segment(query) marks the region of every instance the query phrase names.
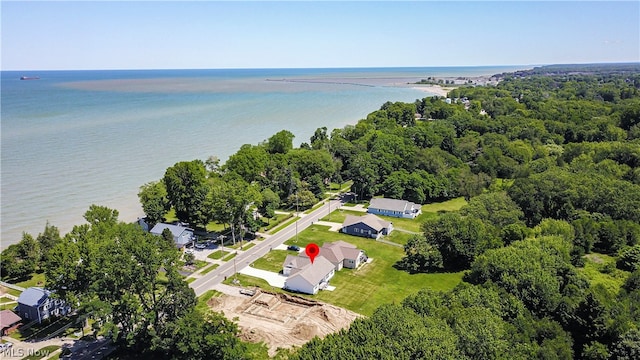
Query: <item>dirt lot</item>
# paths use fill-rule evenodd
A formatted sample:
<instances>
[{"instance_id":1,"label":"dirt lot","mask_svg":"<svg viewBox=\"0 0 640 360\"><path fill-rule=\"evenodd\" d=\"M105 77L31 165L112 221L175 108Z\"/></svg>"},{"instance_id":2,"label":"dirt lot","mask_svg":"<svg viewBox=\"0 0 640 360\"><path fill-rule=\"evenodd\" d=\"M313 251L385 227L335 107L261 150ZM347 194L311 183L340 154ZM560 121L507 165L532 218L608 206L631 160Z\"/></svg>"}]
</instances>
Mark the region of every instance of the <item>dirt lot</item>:
<instances>
[{"instance_id":1,"label":"dirt lot","mask_svg":"<svg viewBox=\"0 0 640 360\"><path fill-rule=\"evenodd\" d=\"M360 315L350 311L331 305L282 294L274 294L259 292L252 296L234 296L226 295L212 298L208 304L214 311L222 311L228 319L238 318L238 322L243 340L254 342L265 342L269 348L269 354L274 355L278 348L286 348L302 345L316 336L323 337L328 334L349 326L352 321Z\"/></svg>"}]
</instances>

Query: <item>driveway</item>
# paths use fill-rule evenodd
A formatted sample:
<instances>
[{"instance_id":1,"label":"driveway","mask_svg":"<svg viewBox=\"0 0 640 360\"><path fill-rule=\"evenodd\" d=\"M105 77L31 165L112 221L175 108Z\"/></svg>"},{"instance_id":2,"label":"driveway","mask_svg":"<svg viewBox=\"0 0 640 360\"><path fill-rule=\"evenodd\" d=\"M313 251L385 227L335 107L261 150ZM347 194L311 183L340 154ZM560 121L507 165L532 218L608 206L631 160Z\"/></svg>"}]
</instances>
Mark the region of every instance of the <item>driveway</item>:
<instances>
[{"instance_id":1,"label":"driveway","mask_svg":"<svg viewBox=\"0 0 640 360\"><path fill-rule=\"evenodd\" d=\"M287 277L274 272L258 269L251 266L247 266L240 270L239 273L263 279L267 281L270 285L279 288L283 288Z\"/></svg>"}]
</instances>

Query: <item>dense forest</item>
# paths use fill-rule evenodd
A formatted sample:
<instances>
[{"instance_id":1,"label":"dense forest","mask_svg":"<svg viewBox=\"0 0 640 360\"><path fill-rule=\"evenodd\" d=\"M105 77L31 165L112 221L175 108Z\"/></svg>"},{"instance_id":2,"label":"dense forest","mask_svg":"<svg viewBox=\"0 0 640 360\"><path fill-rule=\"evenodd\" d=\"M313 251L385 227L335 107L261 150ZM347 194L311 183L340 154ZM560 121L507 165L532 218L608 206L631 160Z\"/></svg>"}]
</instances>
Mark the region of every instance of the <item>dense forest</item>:
<instances>
[{"instance_id":1,"label":"dense forest","mask_svg":"<svg viewBox=\"0 0 640 360\"><path fill-rule=\"evenodd\" d=\"M405 199L421 204L464 196L469 204L458 212L439 214L422 224L422 233L411 238L405 246L405 257L394 266L409 273L465 271L464 281L449 293L426 289L407 298L401 303L381 306L371 317L356 320L349 329L311 342L287 355L290 359L457 359L528 358L627 359L640 358L640 65L538 68L528 72L502 75L498 86L461 86L448 93L449 100L433 96L410 103L388 102L357 123L340 129L318 128L308 142L293 148L294 135L285 129L256 145L244 145L222 165L217 158L180 162L167 169L163 179L142 186L138 197L150 222L160 222L171 208L179 220L203 229L211 220L228 226L234 237L257 230L256 212L268 220L278 208L308 208L324 197L328 184L352 181L351 189L361 201L376 196ZM177 252L164 241L117 221L117 211L94 206L84 215L89 224L79 226L62 238L50 224L36 239L26 233L21 242L2 251L2 278L21 278L40 268L45 271L48 285L64 298L82 304L82 312L98 320L95 324L125 347L151 356L173 358L252 358L255 354L234 336L238 327L221 316L204 311L176 270Z\"/></svg>"}]
</instances>

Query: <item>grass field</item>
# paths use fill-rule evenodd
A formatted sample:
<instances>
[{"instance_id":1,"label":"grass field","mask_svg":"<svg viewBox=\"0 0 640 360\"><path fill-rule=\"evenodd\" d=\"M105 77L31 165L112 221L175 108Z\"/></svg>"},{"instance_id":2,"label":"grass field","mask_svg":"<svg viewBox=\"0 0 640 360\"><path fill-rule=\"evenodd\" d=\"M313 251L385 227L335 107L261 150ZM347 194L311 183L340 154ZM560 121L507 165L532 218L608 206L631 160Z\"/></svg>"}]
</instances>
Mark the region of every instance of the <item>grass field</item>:
<instances>
[{"instance_id":1,"label":"grass field","mask_svg":"<svg viewBox=\"0 0 640 360\"><path fill-rule=\"evenodd\" d=\"M203 275L204 275L214 270L219 267L219 264L214 264L204 269L199 273Z\"/></svg>"},{"instance_id":2,"label":"grass field","mask_svg":"<svg viewBox=\"0 0 640 360\"><path fill-rule=\"evenodd\" d=\"M45 276L44 272L38 273L37 272L31 275L33 276L28 280L16 283L15 285L25 288L33 287L35 286L42 287L44 284L45 280Z\"/></svg>"},{"instance_id":3,"label":"grass field","mask_svg":"<svg viewBox=\"0 0 640 360\"><path fill-rule=\"evenodd\" d=\"M338 272L331 281L331 285L336 286L336 291L323 291L312 297L365 315L371 315L376 308L382 304L393 302L398 303L410 294L414 293L423 288L430 288L436 290L450 290L462 280L463 272L451 273L411 274L395 269L393 265L404 256L403 248L377 242L367 239L328 231L326 226L314 225L300 233L297 244L293 238L284 243L289 244L295 244L302 247L312 242L320 246L326 242L341 240L348 242L365 251L374 261L356 270L344 269Z\"/></svg>"},{"instance_id":4,"label":"grass field","mask_svg":"<svg viewBox=\"0 0 640 360\"><path fill-rule=\"evenodd\" d=\"M215 259L213 260L218 260L227 255L231 252L228 251L218 250L208 255L208 258Z\"/></svg>"},{"instance_id":5,"label":"grass field","mask_svg":"<svg viewBox=\"0 0 640 360\"><path fill-rule=\"evenodd\" d=\"M282 270L282 266L287 255L294 255L298 254L294 251L282 250L272 250L263 257L257 260L253 263L253 267L260 269L274 272L278 272Z\"/></svg>"},{"instance_id":6,"label":"grass field","mask_svg":"<svg viewBox=\"0 0 640 360\"><path fill-rule=\"evenodd\" d=\"M263 217L263 218L259 219L266 225L260 228L259 232L266 232L277 226L284 221L285 221L293 216L293 214L275 214L274 218L268 219Z\"/></svg>"},{"instance_id":7,"label":"grass field","mask_svg":"<svg viewBox=\"0 0 640 360\"><path fill-rule=\"evenodd\" d=\"M468 203L463 197L459 197L453 199L442 202L433 203L422 205L422 212L434 212L436 213L440 211L457 211Z\"/></svg>"},{"instance_id":8,"label":"grass field","mask_svg":"<svg viewBox=\"0 0 640 360\"><path fill-rule=\"evenodd\" d=\"M347 216L347 215L362 216L366 214L366 213L360 211L350 210L342 208L332 212L331 214L326 216L321 219L323 221L327 221L339 223L343 223Z\"/></svg>"}]
</instances>

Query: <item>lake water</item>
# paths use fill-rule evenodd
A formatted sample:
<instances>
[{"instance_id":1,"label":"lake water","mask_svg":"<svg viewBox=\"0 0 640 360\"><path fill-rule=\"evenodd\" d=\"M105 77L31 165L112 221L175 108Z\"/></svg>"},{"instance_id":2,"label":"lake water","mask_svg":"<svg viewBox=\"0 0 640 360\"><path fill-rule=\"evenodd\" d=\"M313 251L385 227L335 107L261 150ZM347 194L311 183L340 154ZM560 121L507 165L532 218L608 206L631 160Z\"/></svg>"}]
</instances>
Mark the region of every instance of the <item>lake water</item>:
<instances>
[{"instance_id":1,"label":"lake water","mask_svg":"<svg viewBox=\"0 0 640 360\"><path fill-rule=\"evenodd\" d=\"M23 231L35 234L42 231L47 221L66 232L75 224L84 223L82 215L92 203L118 209L121 220L134 220L143 214L136 195L141 184L162 178L166 168L180 161L206 158L213 155L224 161L244 144L257 144L284 128L295 134L295 145L308 141L316 128L326 126L329 130L355 123L387 101L410 101L430 95L407 84L430 76L470 76L489 75L514 70L518 67L455 67L445 68L194 70L78 71L1 72L1 248L20 240ZM40 77L29 81L19 80L22 75Z\"/></svg>"}]
</instances>

